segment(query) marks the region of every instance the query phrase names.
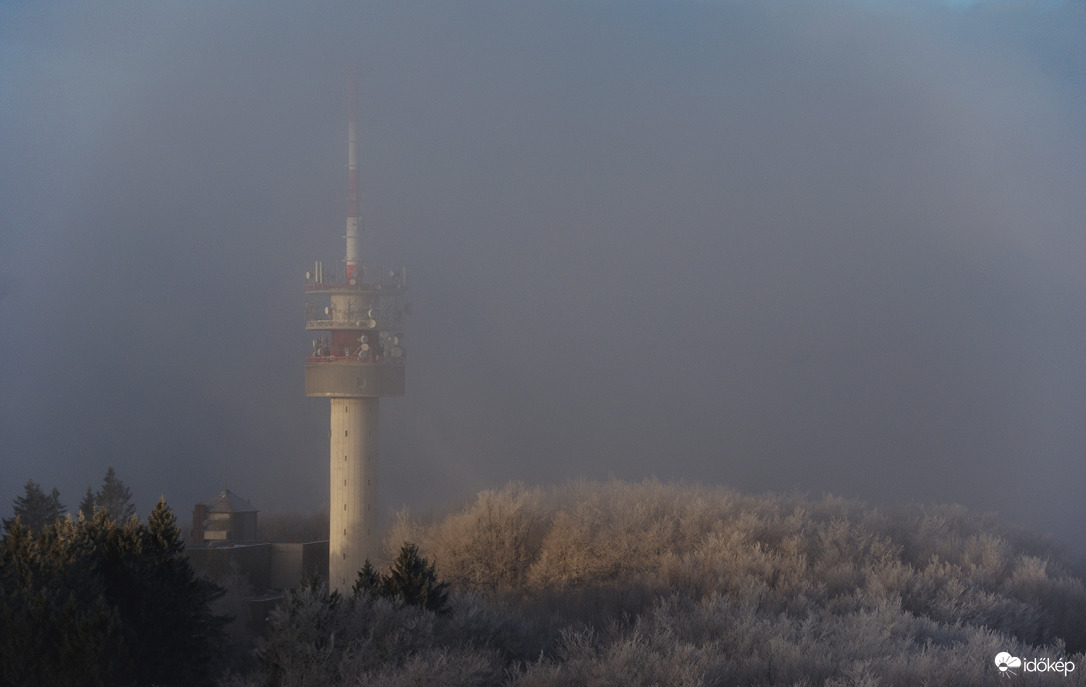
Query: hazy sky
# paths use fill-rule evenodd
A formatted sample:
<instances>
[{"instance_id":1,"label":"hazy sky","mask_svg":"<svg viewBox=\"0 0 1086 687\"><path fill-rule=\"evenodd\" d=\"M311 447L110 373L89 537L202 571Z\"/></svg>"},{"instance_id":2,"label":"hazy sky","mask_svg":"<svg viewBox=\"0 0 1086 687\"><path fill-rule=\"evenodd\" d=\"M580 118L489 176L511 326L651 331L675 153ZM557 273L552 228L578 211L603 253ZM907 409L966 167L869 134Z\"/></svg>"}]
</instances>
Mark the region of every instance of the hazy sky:
<instances>
[{"instance_id":1,"label":"hazy sky","mask_svg":"<svg viewBox=\"0 0 1086 687\"><path fill-rule=\"evenodd\" d=\"M327 498L327 401L304 398L303 276L309 260L340 261L346 201L346 93L349 73L358 74L366 255L407 265L412 286L407 397L382 401L382 511L444 509L475 490L515 480L549 484L577 477L706 481L748 491L830 492L880 505L937 500L995 512L1082 548L1086 510L1086 5L1080 2L814 2L608 1L321 3L213 2L151 3L130 1L0 4L0 513L29 478L58 489L71 509L112 463L145 512L162 493L187 521L193 504L228 486L264 510L318 508Z\"/></svg>"}]
</instances>

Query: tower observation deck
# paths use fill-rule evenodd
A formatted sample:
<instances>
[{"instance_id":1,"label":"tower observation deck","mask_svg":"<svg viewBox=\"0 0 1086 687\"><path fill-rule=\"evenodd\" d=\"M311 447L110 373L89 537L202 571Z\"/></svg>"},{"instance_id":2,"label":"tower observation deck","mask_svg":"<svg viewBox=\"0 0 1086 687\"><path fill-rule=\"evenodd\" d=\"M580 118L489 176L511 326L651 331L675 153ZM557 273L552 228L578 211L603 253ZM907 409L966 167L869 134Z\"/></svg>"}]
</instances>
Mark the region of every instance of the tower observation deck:
<instances>
[{"instance_id":1,"label":"tower observation deck","mask_svg":"<svg viewBox=\"0 0 1086 687\"><path fill-rule=\"evenodd\" d=\"M325 303L307 302L306 307L306 329L326 333L312 340L312 350L305 367L305 388L307 396L326 397L365 397L398 396L404 393L404 371L405 353L402 341L405 316L409 306L403 300L406 288L402 272L391 271L383 283L367 284L359 280L355 287L345 283L328 283L315 281L314 275L322 270L318 263L307 279L305 289L308 296L321 298Z\"/></svg>"},{"instance_id":2,"label":"tower observation deck","mask_svg":"<svg viewBox=\"0 0 1086 687\"><path fill-rule=\"evenodd\" d=\"M343 275L325 275L323 263L315 262L306 274L305 291L307 298L304 328L317 333L305 365L305 395L330 399L330 499L329 588L348 594L366 559L376 562L380 556L378 497L378 425L380 396L403 396L405 388L405 350L403 344L404 321L410 306L405 302L406 270L382 270L371 279L359 258L360 218L355 127L355 95L352 87L348 133L349 163L349 211L347 220L345 269Z\"/></svg>"}]
</instances>

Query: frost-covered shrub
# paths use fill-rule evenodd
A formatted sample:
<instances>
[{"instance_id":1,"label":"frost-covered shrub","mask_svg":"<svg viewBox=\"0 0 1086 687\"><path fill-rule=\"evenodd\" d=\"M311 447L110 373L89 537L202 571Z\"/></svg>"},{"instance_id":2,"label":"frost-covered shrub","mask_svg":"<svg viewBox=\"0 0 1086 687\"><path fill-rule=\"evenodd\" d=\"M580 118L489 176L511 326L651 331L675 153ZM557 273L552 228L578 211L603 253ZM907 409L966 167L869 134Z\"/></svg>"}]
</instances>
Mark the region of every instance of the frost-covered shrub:
<instances>
[{"instance_id":1,"label":"frost-covered shrub","mask_svg":"<svg viewBox=\"0 0 1086 687\"><path fill-rule=\"evenodd\" d=\"M542 492L538 489L527 489L519 484L512 484L500 490L482 491L470 506L450 516L426 532L425 544L429 553L440 562L439 573L448 580L486 589L507 589L520 584L533 560L537 559L543 535L549 524L549 519L542 503Z\"/></svg>"},{"instance_id":2,"label":"frost-covered shrub","mask_svg":"<svg viewBox=\"0 0 1086 687\"><path fill-rule=\"evenodd\" d=\"M417 651L425 647L433 634L434 614L414 606L403 606L386 599L361 596L357 599L345 598L320 585L301 587L289 592L284 602L270 614L268 632L258 654L268 684L284 687L351 684L357 675L392 664L400 664Z\"/></svg>"},{"instance_id":3,"label":"frost-covered shrub","mask_svg":"<svg viewBox=\"0 0 1086 687\"><path fill-rule=\"evenodd\" d=\"M538 657L540 642L536 634L516 615L475 595L451 595L446 612L438 613L365 593L353 598L331 593L322 585L293 589L269 617L269 629L259 650L261 669L248 684L262 684L280 687L406 684L493 684L508 664ZM435 677L426 679L428 669Z\"/></svg>"},{"instance_id":4,"label":"frost-covered shrub","mask_svg":"<svg viewBox=\"0 0 1086 687\"><path fill-rule=\"evenodd\" d=\"M401 665L386 666L381 670L359 674L349 685L383 687L483 687L500 683L503 671L502 663L495 652L466 648L428 648L412 655Z\"/></svg>"}]
</instances>

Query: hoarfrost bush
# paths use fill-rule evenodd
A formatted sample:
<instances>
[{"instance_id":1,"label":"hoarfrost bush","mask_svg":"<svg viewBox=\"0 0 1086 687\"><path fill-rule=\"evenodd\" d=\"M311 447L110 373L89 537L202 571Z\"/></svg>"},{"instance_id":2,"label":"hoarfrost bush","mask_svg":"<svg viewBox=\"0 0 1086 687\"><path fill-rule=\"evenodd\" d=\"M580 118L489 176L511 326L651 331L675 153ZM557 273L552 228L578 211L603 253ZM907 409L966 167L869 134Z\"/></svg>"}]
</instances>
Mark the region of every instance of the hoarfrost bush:
<instances>
[{"instance_id":1,"label":"hoarfrost bush","mask_svg":"<svg viewBox=\"0 0 1086 687\"><path fill-rule=\"evenodd\" d=\"M361 675L351 684L359 686L394 687L483 687L499 683L502 675L502 665L496 653L462 648L430 648L414 654L400 666L388 666L382 670Z\"/></svg>"},{"instance_id":2,"label":"hoarfrost bush","mask_svg":"<svg viewBox=\"0 0 1086 687\"><path fill-rule=\"evenodd\" d=\"M545 631L530 624L517 610L494 604L473 593L450 597L450 611L438 628L438 641L443 647L461 643L496 651L507 661L531 659L537 657L542 646L548 643L549 637Z\"/></svg>"},{"instance_id":3,"label":"hoarfrost bush","mask_svg":"<svg viewBox=\"0 0 1086 687\"><path fill-rule=\"evenodd\" d=\"M269 632L258 653L268 684L284 687L349 684L359 674L389 664L398 664L426 645L433 634L434 614L412 606L400 606L388 600L366 596L350 599L328 591L323 585L299 588L289 592L283 603L269 615Z\"/></svg>"},{"instance_id":4,"label":"hoarfrost bush","mask_svg":"<svg viewBox=\"0 0 1086 687\"><path fill-rule=\"evenodd\" d=\"M519 484L512 484L502 489L482 491L468 508L447 518L429 531L426 542L428 553L440 562L439 572L447 580L485 589L507 589L520 584L532 561L537 557L548 519L543 511L541 490L526 488Z\"/></svg>"}]
</instances>

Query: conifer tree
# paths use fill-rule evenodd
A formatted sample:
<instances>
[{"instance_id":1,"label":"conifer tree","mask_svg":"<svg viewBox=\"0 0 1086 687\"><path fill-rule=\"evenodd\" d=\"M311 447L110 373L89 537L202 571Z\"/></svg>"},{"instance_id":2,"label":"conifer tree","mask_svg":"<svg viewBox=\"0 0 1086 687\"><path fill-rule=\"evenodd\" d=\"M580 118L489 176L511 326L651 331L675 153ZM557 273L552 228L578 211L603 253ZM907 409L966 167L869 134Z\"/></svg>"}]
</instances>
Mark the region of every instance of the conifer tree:
<instances>
[{"instance_id":1,"label":"conifer tree","mask_svg":"<svg viewBox=\"0 0 1086 687\"><path fill-rule=\"evenodd\" d=\"M435 612L445 612L447 602L447 583L438 582L434 565L420 555L416 544L405 542L389 573L381 579L382 595L391 598L398 598L406 605L419 606Z\"/></svg>"},{"instance_id":2,"label":"conifer tree","mask_svg":"<svg viewBox=\"0 0 1086 687\"><path fill-rule=\"evenodd\" d=\"M113 467L109 466L102 485L95 497L95 509L104 509L114 521L122 524L135 515L135 507L131 503L131 491L117 476Z\"/></svg>"},{"instance_id":3,"label":"conifer tree","mask_svg":"<svg viewBox=\"0 0 1086 687\"><path fill-rule=\"evenodd\" d=\"M96 508L96 496L92 488L88 486L85 494L80 503L78 513L81 516L86 520L90 520L93 519Z\"/></svg>"},{"instance_id":4,"label":"conifer tree","mask_svg":"<svg viewBox=\"0 0 1086 687\"><path fill-rule=\"evenodd\" d=\"M135 528L138 539L133 540L138 556L131 562L133 579L131 600L135 602L129 617L139 636L132 636L132 652L140 667L139 678L140 684L177 685L204 684L211 679L209 661L193 661L192 656L213 657L217 644L222 642L225 619L214 617L208 605L225 592L203 578L197 577L184 553L182 537L174 516L164 500L160 498L147 520L146 527ZM161 622L163 618L171 619L170 623ZM133 527L125 526L126 533Z\"/></svg>"},{"instance_id":5,"label":"conifer tree","mask_svg":"<svg viewBox=\"0 0 1086 687\"><path fill-rule=\"evenodd\" d=\"M381 585L381 578L371 563L369 559L365 559L363 568L359 570L357 578L352 588L352 598L357 599L366 594L371 597L375 597L379 594Z\"/></svg>"},{"instance_id":6,"label":"conifer tree","mask_svg":"<svg viewBox=\"0 0 1086 687\"><path fill-rule=\"evenodd\" d=\"M59 500L59 491L54 487L49 495L45 494L37 483L29 479L24 486L25 491L24 495L14 499L14 517L19 519L32 531L39 531L62 516L65 509ZM4 520L5 529L9 527L13 520Z\"/></svg>"}]
</instances>

